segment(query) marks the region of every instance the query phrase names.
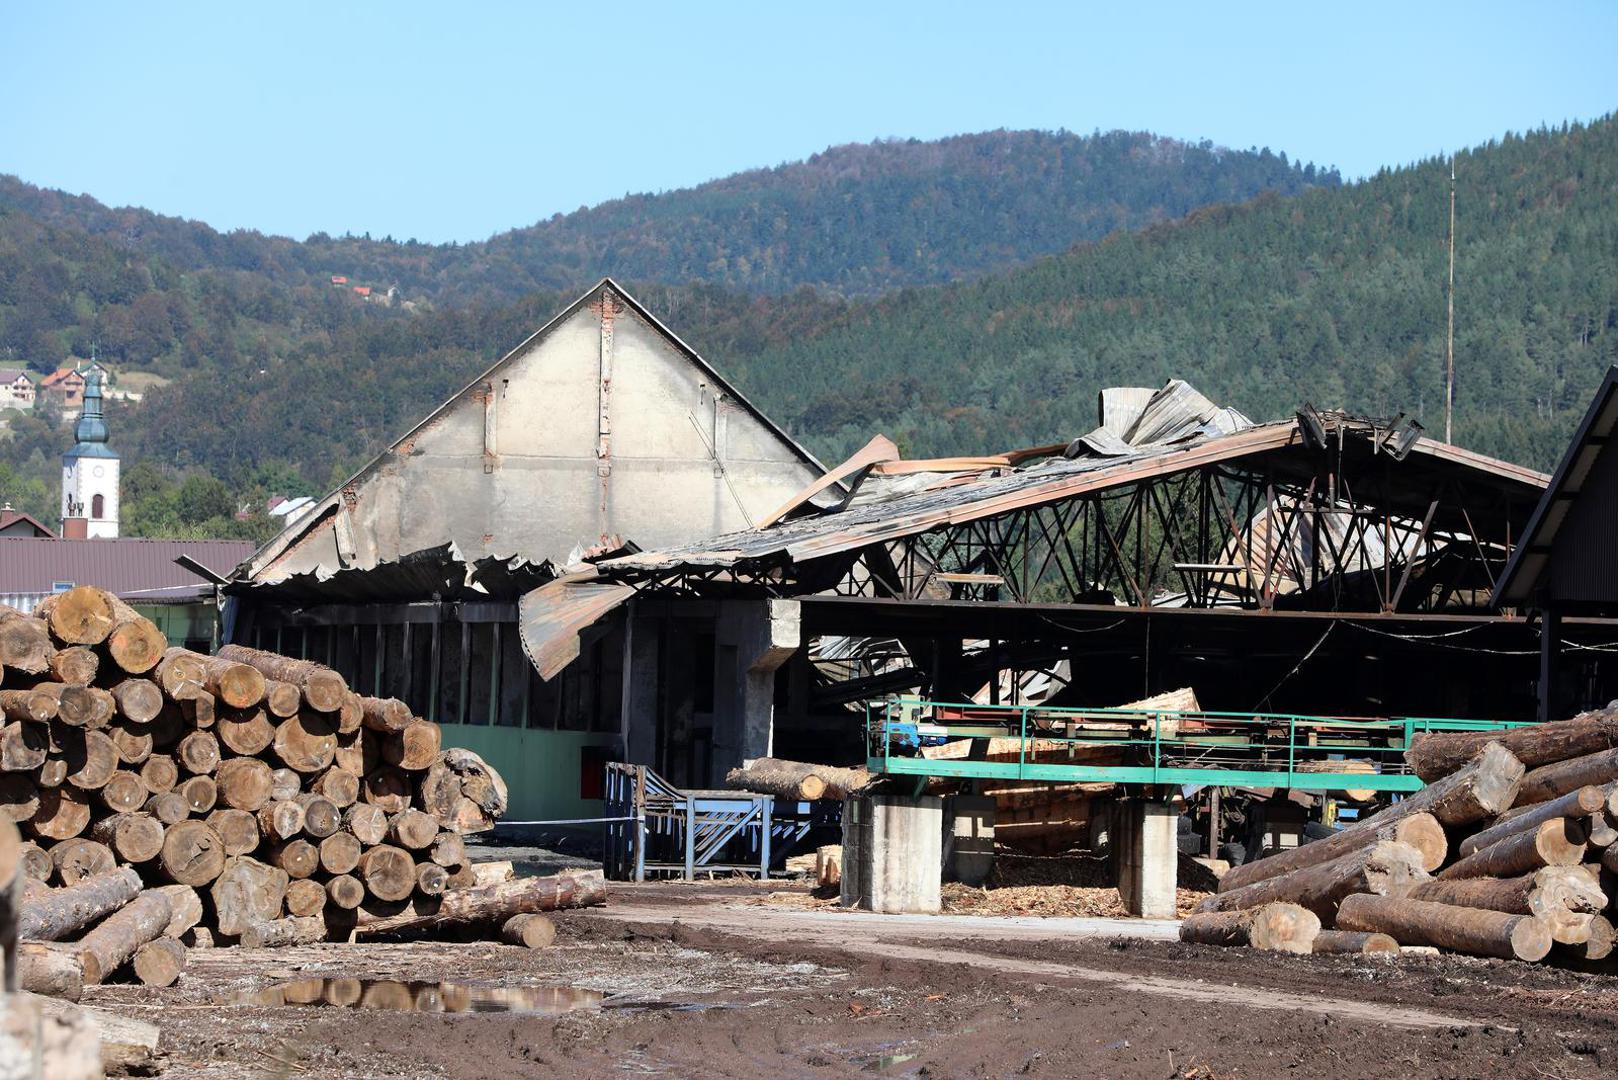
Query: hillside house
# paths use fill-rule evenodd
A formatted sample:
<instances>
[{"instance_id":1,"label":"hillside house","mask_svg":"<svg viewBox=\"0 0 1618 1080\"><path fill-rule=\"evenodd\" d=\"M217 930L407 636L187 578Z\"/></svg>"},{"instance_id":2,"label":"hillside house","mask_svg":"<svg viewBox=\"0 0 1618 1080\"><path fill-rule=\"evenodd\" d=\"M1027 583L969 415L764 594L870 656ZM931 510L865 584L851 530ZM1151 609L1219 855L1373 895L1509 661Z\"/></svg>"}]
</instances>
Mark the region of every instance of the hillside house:
<instances>
[{"instance_id":1,"label":"hillside house","mask_svg":"<svg viewBox=\"0 0 1618 1080\"><path fill-rule=\"evenodd\" d=\"M35 385L33 380L24 369L0 368L0 409L33 409L35 402Z\"/></svg>"},{"instance_id":2,"label":"hillside house","mask_svg":"<svg viewBox=\"0 0 1618 1080\"><path fill-rule=\"evenodd\" d=\"M73 367L60 367L42 379L38 386L38 395L63 410L76 410L82 407L85 389L88 376Z\"/></svg>"},{"instance_id":3,"label":"hillside house","mask_svg":"<svg viewBox=\"0 0 1618 1080\"><path fill-rule=\"evenodd\" d=\"M0 507L0 538L52 538L55 534L46 526L35 518L25 512L16 510L8 503Z\"/></svg>"}]
</instances>

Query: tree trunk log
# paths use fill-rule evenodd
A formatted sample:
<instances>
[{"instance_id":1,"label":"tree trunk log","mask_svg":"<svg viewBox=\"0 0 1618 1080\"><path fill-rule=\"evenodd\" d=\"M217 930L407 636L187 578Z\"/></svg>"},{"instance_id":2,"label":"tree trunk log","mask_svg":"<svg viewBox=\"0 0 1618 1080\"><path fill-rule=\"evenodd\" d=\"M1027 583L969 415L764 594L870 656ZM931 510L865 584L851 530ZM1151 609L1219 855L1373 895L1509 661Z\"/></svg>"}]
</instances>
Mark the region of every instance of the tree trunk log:
<instances>
[{"instance_id":1,"label":"tree trunk log","mask_svg":"<svg viewBox=\"0 0 1618 1080\"><path fill-rule=\"evenodd\" d=\"M1317 954L1396 954L1401 950L1398 942L1387 934L1337 930L1322 930L1313 943L1312 951Z\"/></svg>"},{"instance_id":2,"label":"tree trunk log","mask_svg":"<svg viewBox=\"0 0 1618 1080\"><path fill-rule=\"evenodd\" d=\"M1338 912L1339 929L1385 933L1403 945L1426 945L1459 952L1534 962L1545 958L1553 942L1548 926L1539 918L1409 899L1364 895L1346 897Z\"/></svg>"},{"instance_id":3,"label":"tree trunk log","mask_svg":"<svg viewBox=\"0 0 1618 1080\"><path fill-rule=\"evenodd\" d=\"M215 727L218 740L234 753L243 756L253 756L261 753L270 746L275 737L275 728L263 708L255 706L243 709L225 709L220 712Z\"/></svg>"},{"instance_id":4,"label":"tree trunk log","mask_svg":"<svg viewBox=\"0 0 1618 1080\"><path fill-rule=\"evenodd\" d=\"M131 675L142 675L148 673L160 662L167 647L167 640L159 628L150 620L140 615L120 599L112 597L115 624L104 643L105 652L119 669Z\"/></svg>"},{"instance_id":5,"label":"tree trunk log","mask_svg":"<svg viewBox=\"0 0 1618 1080\"><path fill-rule=\"evenodd\" d=\"M148 986L165 987L173 985L184 971L187 957L187 949L173 937L165 935L153 939L140 947L135 953L131 961L134 972L143 984Z\"/></svg>"},{"instance_id":6,"label":"tree trunk log","mask_svg":"<svg viewBox=\"0 0 1618 1080\"><path fill-rule=\"evenodd\" d=\"M221 760L218 737L211 731L193 731L180 740L176 748L176 757L183 769L190 774L201 776L214 774Z\"/></svg>"},{"instance_id":7,"label":"tree trunk log","mask_svg":"<svg viewBox=\"0 0 1618 1080\"><path fill-rule=\"evenodd\" d=\"M31 841L23 841L20 856L24 872L29 877L41 882L49 882L53 869L51 854Z\"/></svg>"},{"instance_id":8,"label":"tree trunk log","mask_svg":"<svg viewBox=\"0 0 1618 1080\"><path fill-rule=\"evenodd\" d=\"M1374 893L1380 895L1405 895L1413 886L1427 877L1421 865L1421 855L1414 847L1393 841L1381 841L1328 862L1265 879L1242 888L1210 895L1199 910L1212 912L1255 908L1277 902L1291 903L1310 909L1324 925L1332 923L1343 897L1356 893Z\"/></svg>"},{"instance_id":9,"label":"tree trunk log","mask_svg":"<svg viewBox=\"0 0 1618 1080\"><path fill-rule=\"evenodd\" d=\"M245 856L227 858L225 867L210 889L219 933L229 936L241 935L249 926L280 919L289 879L285 871Z\"/></svg>"},{"instance_id":10,"label":"tree trunk log","mask_svg":"<svg viewBox=\"0 0 1618 1080\"><path fill-rule=\"evenodd\" d=\"M72 685L87 686L94 681L101 665L98 654L86 646L70 646L56 651L49 657L49 670L53 680Z\"/></svg>"},{"instance_id":11,"label":"tree trunk log","mask_svg":"<svg viewBox=\"0 0 1618 1080\"><path fill-rule=\"evenodd\" d=\"M261 840L257 819L252 813L234 808L218 808L211 812L206 820L220 837L227 857L252 854L257 848Z\"/></svg>"},{"instance_id":12,"label":"tree trunk log","mask_svg":"<svg viewBox=\"0 0 1618 1080\"><path fill-rule=\"evenodd\" d=\"M1448 847L1443 828L1430 813L1414 813L1385 819L1379 814L1324 838L1253 862L1230 868L1220 880L1219 892L1234 891L1273 877L1329 862L1384 840L1391 840L1406 844L1420 852L1422 867L1429 871L1441 866Z\"/></svg>"},{"instance_id":13,"label":"tree trunk log","mask_svg":"<svg viewBox=\"0 0 1618 1080\"><path fill-rule=\"evenodd\" d=\"M267 861L283 870L293 879L302 879L310 877L319 867L319 854L316 846L301 838L296 838L270 845L267 851Z\"/></svg>"},{"instance_id":14,"label":"tree trunk log","mask_svg":"<svg viewBox=\"0 0 1618 1080\"><path fill-rule=\"evenodd\" d=\"M171 918L164 930L165 936L177 939L201 922L203 915L203 910L200 896L194 888L185 885L173 884L154 887L154 891L160 892L168 898L171 906Z\"/></svg>"},{"instance_id":15,"label":"tree trunk log","mask_svg":"<svg viewBox=\"0 0 1618 1080\"><path fill-rule=\"evenodd\" d=\"M389 821L388 839L398 846L414 851L424 850L432 844L439 831L438 822L426 813L411 809L406 809L395 815Z\"/></svg>"},{"instance_id":16,"label":"tree trunk log","mask_svg":"<svg viewBox=\"0 0 1618 1080\"><path fill-rule=\"evenodd\" d=\"M110 847L122 862L132 864L145 863L157 857L163 849L166 833L164 826L150 815L142 813L121 813L97 822L91 830L91 835L99 842Z\"/></svg>"},{"instance_id":17,"label":"tree trunk log","mask_svg":"<svg viewBox=\"0 0 1618 1080\"><path fill-rule=\"evenodd\" d=\"M199 888L212 882L220 875L227 861L222 838L202 820L189 819L167 828L159 858L162 866L172 882Z\"/></svg>"},{"instance_id":18,"label":"tree trunk log","mask_svg":"<svg viewBox=\"0 0 1618 1080\"><path fill-rule=\"evenodd\" d=\"M336 671L312 661L296 659L239 645L225 645L219 649L218 655L223 658L253 666L265 676L297 686L312 709L321 712L333 712L339 708L348 689L345 681Z\"/></svg>"},{"instance_id":19,"label":"tree trunk log","mask_svg":"<svg viewBox=\"0 0 1618 1080\"><path fill-rule=\"evenodd\" d=\"M177 700L176 690L184 684L200 687L207 681L207 671L202 656L179 647L171 647L166 649L161 660L154 670L153 675L166 695Z\"/></svg>"},{"instance_id":20,"label":"tree trunk log","mask_svg":"<svg viewBox=\"0 0 1618 1080\"><path fill-rule=\"evenodd\" d=\"M139 765L149 757L154 747L154 738L152 733L146 726L138 729L120 725L109 729L108 733L118 750L120 761L123 765Z\"/></svg>"},{"instance_id":21,"label":"tree trunk log","mask_svg":"<svg viewBox=\"0 0 1618 1080\"><path fill-rule=\"evenodd\" d=\"M296 715L303 702L302 691L294 684L267 678L265 695L263 703L267 713L279 719L285 719Z\"/></svg>"},{"instance_id":22,"label":"tree trunk log","mask_svg":"<svg viewBox=\"0 0 1618 1080\"><path fill-rule=\"evenodd\" d=\"M110 689L116 703L118 712L124 719L136 724L148 724L157 717L164 707L165 699L160 687L149 679L141 678L126 678Z\"/></svg>"},{"instance_id":23,"label":"tree trunk log","mask_svg":"<svg viewBox=\"0 0 1618 1080\"><path fill-rule=\"evenodd\" d=\"M216 782L220 799L231 808L255 812L269 802L273 781L271 768L264 762L250 756L223 760L216 771Z\"/></svg>"},{"instance_id":24,"label":"tree trunk log","mask_svg":"<svg viewBox=\"0 0 1618 1080\"><path fill-rule=\"evenodd\" d=\"M506 944L534 949L545 948L554 942L556 935L556 928L554 922L546 916L538 913L529 913L512 916L503 923L500 930L500 939Z\"/></svg>"},{"instance_id":25,"label":"tree trunk log","mask_svg":"<svg viewBox=\"0 0 1618 1080\"><path fill-rule=\"evenodd\" d=\"M1243 910L1192 914L1183 920L1180 927L1180 941L1230 947L1245 946L1266 950L1305 954L1311 951L1314 939L1320 932L1320 919L1311 912L1293 904L1274 903Z\"/></svg>"},{"instance_id":26,"label":"tree trunk log","mask_svg":"<svg viewBox=\"0 0 1618 1080\"><path fill-rule=\"evenodd\" d=\"M401 848L383 844L371 848L362 855L358 868L359 873L371 895L382 901L401 901L409 897L416 887L416 875L414 862L409 853Z\"/></svg>"},{"instance_id":27,"label":"tree trunk log","mask_svg":"<svg viewBox=\"0 0 1618 1080\"><path fill-rule=\"evenodd\" d=\"M63 786L40 790L37 794L37 808L31 820L31 826L35 835L54 840L65 840L81 834L89 824L91 811L85 795L76 788ZM14 774L19 781L27 782L23 774Z\"/></svg>"},{"instance_id":28,"label":"tree trunk log","mask_svg":"<svg viewBox=\"0 0 1618 1080\"><path fill-rule=\"evenodd\" d=\"M260 833L271 841L287 840L296 836L302 831L304 823L304 808L294 800L271 801L256 812Z\"/></svg>"},{"instance_id":29,"label":"tree trunk log","mask_svg":"<svg viewBox=\"0 0 1618 1080\"><path fill-rule=\"evenodd\" d=\"M432 862L448 869L454 869L466 865L468 860L465 842L459 834L440 832L433 840L429 855Z\"/></svg>"},{"instance_id":30,"label":"tree trunk log","mask_svg":"<svg viewBox=\"0 0 1618 1080\"><path fill-rule=\"evenodd\" d=\"M86 983L99 983L129 960L141 946L161 935L168 924L172 914L168 898L155 890L146 890L101 922L78 942Z\"/></svg>"},{"instance_id":31,"label":"tree trunk log","mask_svg":"<svg viewBox=\"0 0 1618 1080\"><path fill-rule=\"evenodd\" d=\"M253 924L241 933L240 944L247 948L271 948L314 943L326 940L327 931L324 919L319 917L288 917L272 921Z\"/></svg>"},{"instance_id":32,"label":"tree trunk log","mask_svg":"<svg viewBox=\"0 0 1618 1080\"><path fill-rule=\"evenodd\" d=\"M363 726L373 731L386 734L402 732L414 717L408 705L394 698L359 697Z\"/></svg>"},{"instance_id":33,"label":"tree trunk log","mask_svg":"<svg viewBox=\"0 0 1618 1080\"><path fill-rule=\"evenodd\" d=\"M1618 747L1583 756L1554 762L1533 769L1524 776L1516 801L1517 805L1537 804L1557 798L1586 785L1604 786L1612 782L1618 775Z\"/></svg>"},{"instance_id":34,"label":"tree trunk log","mask_svg":"<svg viewBox=\"0 0 1618 1080\"><path fill-rule=\"evenodd\" d=\"M17 720L6 724L0 731L0 771L15 772L33 771L43 765L47 757L50 743L50 733L48 724L29 720Z\"/></svg>"},{"instance_id":35,"label":"tree trunk log","mask_svg":"<svg viewBox=\"0 0 1618 1080\"><path fill-rule=\"evenodd\" d=\"M392 766L381 766L367 775L364 782L364 798L366 802L381 809L388 814L395 814L410 808L416 790L406 773Z\"/></svg>"},{"instance_id":36,"label":"tree trunk log","mask_svg":"<svg viewBox=\"0 0 1618 1080\"><path fill-rule=\"evenodd\" d=\"M289 880L284 902L288 914L295 917L312 917L320 914L327 902L327 893L323 883L310 879Z\"/></svg>"},{"instance_id":37,"label":"tree trunk log","mask_svg":"<svg viewBox=\"0 0 1618 1080\"><path fill-rule=\"evenodd\" d=\"M335 766L326 770L314 784L313 789L331 801L340 811L355 803L359 797L360 783L358 776L342 768Z\"/></svg>"},{"instance_id":38,"label":"tree trunk log","mask_svg":"<svg viewBox=\"0 0 1618 1080\"><path fill-rule=\"evenodd\" d=\"M419 782L419 797L421 808L435 817L444 829L463 834L478 832L491 828L507 807L508 795L504 779L475 753L459 748L452 748L443 752Z\"/></svg>"},{"instance_id":39,"label":"tree trunk log","mask_svg":"<svg viewBox=\"0 0 1618 1080\"><path fill-rule=\"evenodd\" d=\"M1465 907L1472 907L1518 914L1546 914L1558 908L1593 914L1605 909L1607 898L1578 867L1552 866L1511 878L1483 877L1433 880L1419 884L1409 894L1410 898Z\"/></svg>"},{"instance_id":40,"label":"tree trunk log","mask_svg":"<svg viewBox=\"0 0 1618 1080\"><path fill-rule=\"evenodd\" d=\"M344 825L363 845L370 847L381 844L386 838L388 827L387 815L381 808L367 803L356 803L347 808L344 815Z\"/></svg>"},{"instance_id":41,"label":"tree trunk log","mask_svg":"<svg viewBox=\"0 0 1618 1080\"><path fill-rule=\"evenodd\" d=\"M177 790L188 806L193 816L204 816L215 808L218 795L216 782L209 776L191 776L182 782Z\"/></svg>"},{"instance_id":42,"label":"tree trunk log","mask_svg":"<svg viewBox=\"0 0 1618 1080\"><path fill-rule=\"evenodd\" d=\"M148 799L143 809L165 826L173 826L187 819L190 815L190 806L184 796L177 792L171 791L159 795L155 795Z\"/></svg>"},{"instance_id":43,"label":"tree trunk log","mask_svg":"<svg viewBox=\"0 0 1618 1080\"><path fill-rule=\"evenodd\" d=\"M385 737L382 746L383 761L408 771L424 771L432 766L441 751L441 728L435 723L421 719L411 719L401 732Z\"/></svg>"},{"instance_id":44,"label":"tree trunk log","mask_svg":"<svg viewBox=\"0 0 1618 1080\"><path fill-rule=\"evenodd\" d=\"M445 868L429 862L416 864L417 892L424 896L438 896L445 892L448 884L449 873Z\"/></svg>"},{"instance_id":45,"label":"tree trunk log","mask_svg":"<svg viewBox=\"0 0 1618 1080\"><path fill-rule=\"evenodd\" d=\"M84 791L95 791L105 785L117 769L119 762L117 749L110 737L98 730L62 729L58 733L61 739L62 752L68 767L67 784Z\"/></svg>"},{"instance_id":46,"label":"tree trunk log","mask_svg":"<svg viewBox=\"0 0 1618 1080\"><path fill-rule=\"evenodd\" d=\"M91 726L100 711L95 694L90 688L51 682L44 682L35 685L30 693L49 695L55 702L54 718L69 726L82 728ZM0 691L0 700L7 700L8 691Z\"/></svg>"},{"instance_id":47,"label":"tree trunk log","mask_svg":"<svg viewBox=\"0 0 1618 1080\"><path fill-rule=\"evenodd\" d=\"M447 891L440 897L419 899L411 910L378 916L361 909L356 928L357 932L367 934L466 923L504 921L515 915L605 904L606 888L601 871L563 872L550 877L528 878L499 884Z\"/></svg>"},{"instance_id":48,"label":"tree trunk log","mask_svg":"<svg viewBox=\"0 0 1618 1080\"><path fill-rule=\"evenodd\" d=\"M86 585L46 597L35 608L35 615L46 620L56 638L69 644L80 645L98 645L105 641L117 623L112 594L93 586Z\"/></svg>"},{"instance_id":49,"label":"tree trunk log","mask_svg":"<svg viewBox=\"0 0 1618 1080\"><path fill-rule=\"evenodd\" d=\"M298 796L297 801L304 811L303 834L315 841L320 841L334 834L342 827L342 813L330 800L315 792L306 792Z\"/></svg>"},{"instance_id":50,"label":"tree trunk log","mask_svg":"<svg viewBox=\"0 0 1618 1080\"><path fill-rule=\"evenodd\" d=\"M1541 822L1560 817L1582 817L1599 811L1604 807L1605 795L1602 789L1592 785L1585 785L1554 800L1517 807L1507 811L1493 824L1461 841L1457 849L1458 855L1463 858L1516 832L1537 827Z\"/></svg>"},{"instance_id":51,"label":"tree trunk log","mask_svg":"<svg viewBox=\"0 0 1618 1080\"><path fill-rule=\"evenodd\" d=\"M8 607L0 616L0 665L28 675L42 675L49 669L52 647L46 622L42 619L25 616Z\"/></svg>"},{"instance_id":52,"label":"tree trunk log","mask_svg":"<svg viewBox=\"0 0 1618 1080\"><path fill-rule=\"evenodd\" d=\"M99 796L103 804L114 813L131 813L140 810L150 796L138 773L118 769L100 790Z\"/></svg>"},{"instance_id":53,"label":"tree trunk log","mask_svg":"<svg viewBox=\"0 0 1618 1080\"><path fill-rule=\"evenodd\" d=\"M141 766L140 777L147 791L154 795L160 795L173 790L179 779L179 770L173 757L166 754L154 754L148 756Z\"/></svg>"},{"instance_id":54,"label":"tree trunk log","mask_svg":"<svg viewBox=\"0 0 1618 1080\"><path fill-rule=\"evenodd\" d=\"M759 792L786 799L812 801L832 797L827 794L828 784L814 765L766 757L757 759L743 767L730 770L725 777L726 785L734 789Z\"/></svg>"},{"instance_id":55,"label":"tree trunk log","mask_svg":"<svg viewBox=\"0 0 1618 1080\"><path fill-rule=\"evenodd\" d=\"M1489 742L1497 742L1518 757L1528 769L1618 747L1618 710L1599 710L1567 720L1498 731L1437 733L1418 735L1404 754L1405 760L1421 779L1429 783L1462 767Z\"/></svg>"},{"instance_id":56,"label":"tree trunk log","mask_svg":"<svg viewBox=\"0 0 1618 1080\"><path fill-rule=\"evenodd\" d=\"M333 875L326 883L326 890L330 903L343 910L356 910L363 903L365 895L365 887L359 879L347 873Z\"/></svg>"},{"instance_id":57,"label":"tree trunk log","mask_svg":"<svg viewBox=\"0 0 1618 1080\"><path fill-rule=\"evenodd\" d=\"M1587 837L1582 822L1568 818L1553 818L1530 829L1511 834L1444 869L1438 876L1444 880L1475 877L1514 877L1547 866L1574 865L1580 862L1585 852Z\"/></svg>"},{"instance_id":58,"label":"tree trunk log","mask_svg":"<svg viewBox=\"0 0 1618 1080\"><path fill-rule=\"evenodd\" d=\"M17 988L24 992L33 993L74 1002L80 1001L84 980L83 966L76 945L68 945L52 942L22 942L17 946Z\"/></svg>"},{"instance_id":59,"label":"tree trunk log","mask_svg":"<svg viewBox=\"0 0 1618 1080\"><path fill-rule=\"evenodd\" d=\"M125 905L141 892L141 879L132 867L123 867L66 888L53 890L43 896L31 899L20 913L18 934L20 938L31 940L59 940Z\"/></svg>"},{"instance_id":60,"label":"tree trunk log","mask_svg":"<svg viewBox=\"0 0 1618 1080\"><path fill-rule=\"evenodd\" d=\"M8 720L19 722L44 724L57 717L59 709L59 693L36 687L31 689L0 689L0 713Z\"/></svg>"},{"instance_id":61,"label":"tree trunk log","mask_svg":"<svg viewBox=\"0 0 1618 1080\"><path fill-rule=\"evenodd\" d=\"M105 843L83 838L75 838L55 844L48 852L52 865L53 874L51 880L63 886L72 886L92 877L110 872L117 868L118 862L111 847Z\"/></svg>"},{"instance_id":62,"label":"tree trunk log","mask_svg":"<svg viewBox=\"0 0 1618 1080\"><path fill-rule=\"evenodd\" d=\"M320 866L323 871L330 874L347 874L357 866L364 850L358 839L346 831L338 831L321 840L318 846Z\"/></svg>"}]
</instances>

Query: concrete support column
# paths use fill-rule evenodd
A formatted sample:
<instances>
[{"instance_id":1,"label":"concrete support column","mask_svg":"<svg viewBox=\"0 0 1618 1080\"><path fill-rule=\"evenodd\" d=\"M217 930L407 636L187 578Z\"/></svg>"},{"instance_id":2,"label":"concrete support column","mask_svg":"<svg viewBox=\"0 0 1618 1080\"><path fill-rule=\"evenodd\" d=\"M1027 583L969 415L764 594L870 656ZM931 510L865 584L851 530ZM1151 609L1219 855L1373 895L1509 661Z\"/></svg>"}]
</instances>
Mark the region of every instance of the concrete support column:
<instances>
[{"instance_id":1,"label":"concrete support column","mask_svg":"<svg viewBox=\"0 0 1618 1080\"><path fill-rule=\"evenodd\" d=\"M941 909L943 800L935 796L855 796L844 802L841 902L844 907L856 907L875 912L937 914Z\"/></svg>"},{"instance_id":2,"label":"concrete support column","mask_svg":"<svg viewBox=\"0 0 1618 1080\"><path fill-rule=\"evenodd\" d=\"M636 616L633 603L625 620L621 704L621 735L626 761L641 764L655 764L658 715L658 693L660 666L659 634L660 620L645 616Z\"/></svg>"},{"instance_id":3,"label":"concrete support column","mask_svg":"<svg viewBox=\"0 0 1618 1080\"><path fill-rule=\"evenodd\" d=\"M1176 914L1177 862L1177 814L1172 806L1157 800L1134 798L1118 802L1115 818L1114 848L1117 854L1118 888L1125 907L1134 916L1146 918L1174 918Z\"/></svg>"},{"instance_id":4,"label":"concrete support column","mask_svg":"<svg viewBox=\"0 0 1618 1080\"><path fill-rule=\"evenodd\" d=\"M722 787L725 773L748 760L772 754L776 670L800 647L800 605L796 600L725 600L720 606L715 635L715 690L711 786Z\"/></svg>"},{"instance_id":5,"label":"concrete support column","mask_svg":"<svg viewBox=\"0 0 1618 1080\"><path fill-rule=\"evenodd\" d=\"M946 813L950 822L950 843L947 868L951 879L970 886L981 886L988 878L993 868L996 801L992 796L954 795L947 800Z\"/></svg>"}]
</instances>

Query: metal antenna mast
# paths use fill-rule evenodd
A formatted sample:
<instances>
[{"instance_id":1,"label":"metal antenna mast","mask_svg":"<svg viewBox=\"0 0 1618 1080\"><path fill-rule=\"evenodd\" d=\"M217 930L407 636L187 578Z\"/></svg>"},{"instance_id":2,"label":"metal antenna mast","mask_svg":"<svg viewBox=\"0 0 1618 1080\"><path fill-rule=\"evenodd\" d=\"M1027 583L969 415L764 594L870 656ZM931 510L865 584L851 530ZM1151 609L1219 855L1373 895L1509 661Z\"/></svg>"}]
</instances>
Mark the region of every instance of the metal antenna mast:
<instances>
[{"instance_id":1,"label":"metal antenna mast","mask_svg":"<svg viewBox=\"0 0 1618 1080\"><path fill-rule=\"evenodd\" d=\"M1453 443L1452 430L1454 395L1454 317L1455 221L1456 187L1455 159L1452 154L1451 165L1451 184L1449 216L1449 269L1448 292L1448 320L1446 362L1445 414L1445 443Z\"/></svg>"}]
</instances>

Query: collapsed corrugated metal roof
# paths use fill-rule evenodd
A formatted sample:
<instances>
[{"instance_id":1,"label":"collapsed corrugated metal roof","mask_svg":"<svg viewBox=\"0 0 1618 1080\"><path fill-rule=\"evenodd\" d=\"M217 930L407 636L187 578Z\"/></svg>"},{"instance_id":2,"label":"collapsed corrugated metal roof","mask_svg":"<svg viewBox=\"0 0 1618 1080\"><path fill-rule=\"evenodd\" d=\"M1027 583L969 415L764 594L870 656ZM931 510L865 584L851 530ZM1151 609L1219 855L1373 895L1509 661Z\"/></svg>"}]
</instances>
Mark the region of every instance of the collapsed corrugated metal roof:
<instances>
[{"instance_id":1,"label":"collapsed corrugated metal roof","mask_svg":"<svg viewBox=\"0 0 1618 1080\"><path fill-rule=\"evenodd\" d=\"M224 587L226 594L272 595L276 600L291 603L376 603L468 599L514 599L554 578L557 570L548 560L533 564L520 556L489 557L467 562L453 542L413 553L369 569L314 570L271 582L234 581Z\"/></svg>"}]
</instances>

